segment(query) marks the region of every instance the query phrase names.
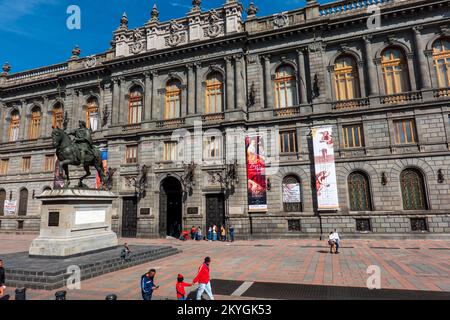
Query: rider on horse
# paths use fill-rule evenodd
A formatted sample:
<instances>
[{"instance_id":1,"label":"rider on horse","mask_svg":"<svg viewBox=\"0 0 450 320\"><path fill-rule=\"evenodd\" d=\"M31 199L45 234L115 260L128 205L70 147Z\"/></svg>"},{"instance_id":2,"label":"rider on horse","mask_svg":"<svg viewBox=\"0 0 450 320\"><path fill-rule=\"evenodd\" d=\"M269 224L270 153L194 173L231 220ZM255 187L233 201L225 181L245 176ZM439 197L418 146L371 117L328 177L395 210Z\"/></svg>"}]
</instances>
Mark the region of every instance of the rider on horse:
<instances>
[{"instance_id":1,"label":"rider on horse","mask_svg":"<svg viewBox=\"0 0 450 320\"><path fill-rule=\"evenodd\" d=\"M77 146L79 150L80 154L80 160L81 166L84 166L87 161L87 154L95 158L95 155L93 141L91 135L91 131L87 127L85 121L79 121L79 128L69 132L69 136L70 135L74 136L74 142Z\"/></svg>"}]
</instances>

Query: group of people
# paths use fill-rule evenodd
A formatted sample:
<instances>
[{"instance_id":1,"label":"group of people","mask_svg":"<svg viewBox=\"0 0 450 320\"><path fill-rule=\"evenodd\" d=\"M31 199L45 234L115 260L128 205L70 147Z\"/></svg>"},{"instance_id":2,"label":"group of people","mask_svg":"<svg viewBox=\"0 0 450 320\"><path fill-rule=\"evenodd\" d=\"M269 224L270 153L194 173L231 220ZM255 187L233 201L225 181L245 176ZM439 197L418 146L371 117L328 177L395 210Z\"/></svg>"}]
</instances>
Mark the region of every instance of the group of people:
<instances>
[{"instance_id":1,"label":"group of people","mask_svg":"<svg viewBox=\"0 0 450 320\"><path fill-rule=\"evenodd\" d=\"M201 226L197 227L193 226L190 231L191 240L201 241L199 240L216 241L220 241L224 242L227 241L234 242L234 228L231 224L228 228L228 233L225 226L223 225L219 228L214 224L209 226L207 233L204 235Z\"/></svg>"},{"instance_id":2,"label":"group of people","mask_svg":"<svg viewBox=\"0 0 450 320\"><path fill-rule=\"evenodd\" d=\"M196 300L201 300L204 293L208 295L210 300L214 300L214 295L213 297L210 279L210 269L211 259L210 257L206 257L203 262L198 271L196 276L191 283L185 282L182 274L178 274L175 287L177 299L180 300L187 300L186 287L190 287L198 283L198 287L196 296ZM143 300L152 300L153 292L161 287L155 283L156 271L155 269L151 269L145 274L141 278L141 291Z\"/></svg>"}]
</instances>

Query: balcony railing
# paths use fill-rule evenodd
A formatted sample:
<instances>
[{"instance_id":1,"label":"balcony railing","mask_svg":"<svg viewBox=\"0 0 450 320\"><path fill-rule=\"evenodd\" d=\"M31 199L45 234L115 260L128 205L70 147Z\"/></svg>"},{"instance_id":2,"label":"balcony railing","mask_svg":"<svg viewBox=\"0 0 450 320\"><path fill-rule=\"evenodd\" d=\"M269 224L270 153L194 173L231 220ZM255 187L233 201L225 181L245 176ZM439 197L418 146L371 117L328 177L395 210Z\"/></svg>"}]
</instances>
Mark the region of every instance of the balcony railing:
<instances>
[{"instance_id":1,"label":"balcony railing","mask_svg":"<svg viewBox=\"0 0 450 320\"><path fill-rule=\"evenodd\" d=\"M16 81L25 79L29 78L46 76L50 74L58 73L64 71L68 70L68 64L66 63L62 63L64 64L55 65L27 71L17 73L9 75L7 78L8 81Z\"/></svg>"},{"instance_id":2,"label":"balcony railing","mask_svg":"<svg viewBox=\"0 0 450 320\"><path fill-rule=\"evenodd\" d=\"M224 120L225 118L225 117L224 113L214 113L210 114L206 114L202 116L202 121L205 122L211 123L212 122L220 122Z\"/></svg>"},{"instance_id":3,"label":"balcony railing","mask_svg":"<svg viewBox=\"0 0 450 320\"><path fill-rule=\"evenodd\" d=\"M129 131L140 130L141 128L141 124L139 123L135 123L137 124L130 124L123 126L123 131Z\"/></svg>"},{"instance_id":4,"label":"balcony railing","mask_svg":"<svg viewBox=\"0 0 450 320\"><path fill-rule=\"evenodd\" d=\"M437 89L433 91L433 94L435 98L448 97L450 96L450 87L446 87L448 88L443 88Z\"/></svg>"},{"instance_id":5,"label":"balcony railing","mask_svg":"<svg viewBox=\"0 0 450 320\"><path fill-rule=\"evenodd\" d=\"M339 110L342 109L349 109L362 107L369 106L370 102L368 98L357 98L359 99L354 99L342 101L337 101L333 102L333 109Z\"/></svg>"},{"instance_id":6,"label":"balcony railing","mask_svg":"<svg viewBox=\"0 0 450 320\"><path fill-rule=\"evenodd\" d=\"M367 10L368 7L374 5L379 6L395 2L393 0L350 0L346 1L340 1L320 6L320 16L331 16L340 14L344 14L357 11Z\"/></svg>"},{"instance_id":7,"label":"balcony railing","mask_svg":"<svg viewBox=\"0 0 450 320\"><path fill-rule=\"evenodd\" d=\"M407 92L403 93L396 94L384 96L383 95L380 99L381 104L390 104L415 101L421 101L422 99L422 93L420 92Z\"/></svg>"},{"instance_id":8,"label":"balcony railing","mask_svg":"<svg viewBox=\"0 0 450 320\"><path fill-rule=\"evenodd\" d=\"M185 119L183 118L178 118L174 119L171 119L160 121L157 122L157 128L161 128L176 127L180 127L184 125L185 123Z\"/></svg>"},{"instance_id":9,"label":"balcony railing","mask_svg":"<svg viewBox=\"0 0 450 320\"><path fill-rule=\"evenodd\" d=\"M291 107L275 109L274 112L274 116L277 117L288 117L300 115L300 107L296 106L295 107Z\"/></svg>"}]
</instances>

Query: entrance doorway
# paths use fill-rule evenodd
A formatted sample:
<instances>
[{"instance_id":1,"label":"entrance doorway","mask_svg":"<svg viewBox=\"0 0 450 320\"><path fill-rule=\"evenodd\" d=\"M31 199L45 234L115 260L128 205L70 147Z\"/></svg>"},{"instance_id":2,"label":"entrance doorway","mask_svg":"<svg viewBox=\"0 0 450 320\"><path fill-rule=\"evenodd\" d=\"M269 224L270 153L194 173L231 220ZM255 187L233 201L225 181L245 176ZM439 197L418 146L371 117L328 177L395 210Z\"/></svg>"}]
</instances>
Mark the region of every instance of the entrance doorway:
<instances>
[{"instance_id":1,"label":"entrance doorway","mask_svg":"<svg viewBox=\"0 0 450 320\"><path fill-rule=\"evenodd\" d=\"M225 225L225 202L223 194L214 194L212 195L206 195L206 230L208 230L209 226L213 225L213 224L217 226L220 231L220 225Z\"/></svg>"},{"instance_id":2,"label":"entrance doorway","mask_svg":"<svg viewBox=\"0 0 450 320\"><path fill-rule=\"evenodd\" d=\"M182 228L182 187L180 182L176 178L168 177L162 183L160 189L160 213L159 232L161 237L170 236L177 238L179 238L181 234Z\"/></svg>"},{"instance_id":3,"label":"entrance doorway","mask_svg":"<svg viewBox=\"0 0 450 320\"><path fill-rule=\"evenodd\" d=\"M137 235L137 197L128 197L123 199L122 223L122 237L129 238L135 238Z\"/></svg>"}]
</instances>

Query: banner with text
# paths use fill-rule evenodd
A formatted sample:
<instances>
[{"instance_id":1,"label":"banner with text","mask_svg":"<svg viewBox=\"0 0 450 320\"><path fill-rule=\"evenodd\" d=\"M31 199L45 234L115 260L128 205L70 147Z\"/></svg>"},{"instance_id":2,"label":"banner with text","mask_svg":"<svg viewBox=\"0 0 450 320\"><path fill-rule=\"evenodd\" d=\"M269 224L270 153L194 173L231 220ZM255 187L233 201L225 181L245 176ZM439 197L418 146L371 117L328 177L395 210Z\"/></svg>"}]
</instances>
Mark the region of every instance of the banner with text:
<instances>
[{"instance_id":1,"label":"banner with text","mask_svg":"<svg viewBox=\"0 0 450 320\"><path fill-rule=\"evenodd\" d=\"M7 215L15 215L15 214L17 207L17 201L15 200L5 200L4 205L4 214Z\"/></svg>"},{"instance_id":2,"label":"banner with text","mask_svg":"<svg viewBox=\"0 0 450 320\"><path fill-rule=\"evenodd\" d=\"M312 129L314 153L316 180L316 186L318 205L318 210L331 210L339 208L338 194L336 176L336 171L334 151L334 142L332 132L332 127L319 127Z\"/></svg>"},{"instance_id":3,"label":"banner with text","mask_svg":"<svg viewBox=\"0 0 450 320\"><path fill-rule=\"evenodd\" d=\"M260 211L267 211L267 197L266 176L265 153L263 139L262 135L255 135L251 136L247 136L245 141L246 145L246 159L248 184L248 195L249 211L257 212Z\"/></svg>"}]
</instances>

